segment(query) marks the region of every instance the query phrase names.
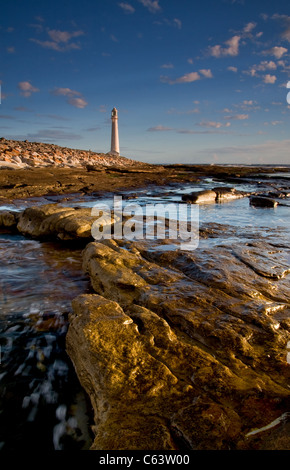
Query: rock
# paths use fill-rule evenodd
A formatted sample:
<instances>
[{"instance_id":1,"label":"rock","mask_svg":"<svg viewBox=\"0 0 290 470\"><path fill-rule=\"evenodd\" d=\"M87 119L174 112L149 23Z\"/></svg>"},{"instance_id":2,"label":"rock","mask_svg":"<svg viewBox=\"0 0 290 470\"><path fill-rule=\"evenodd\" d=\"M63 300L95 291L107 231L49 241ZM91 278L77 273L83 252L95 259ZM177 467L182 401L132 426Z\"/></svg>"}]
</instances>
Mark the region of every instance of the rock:
<instances>
[{"instance_id":1,"label":"rock","mask_svg":"<svg viewBox=\"0 0 290 470\"><path fill-rule=\"evenodd\" d=\"M257 196L251 196L250 199L250 205L256 206L259 207L271 207L273 208L277 206L278 204L279 203L275 200L267 197Z\"/></svg>"},{"instance_id":2,"label":"rock","mask_svg":"<svg viewBox=\"0 0 290 470\"><path fill-rule=\"evenodd\" d=\"M163 402L169 391L172 397L177 399L180 394L178 381L167 365L150 354L150 341L138 331L138 327L116 302L110 301L98 295L84 295L79 297L73 302L74 314L70 319L70 325L67 337L67 350L79 372L81 382L85 389L92 392L91 396L95 414L95 437L92 449L96 450L105 449L115 450L148 449L152 448L152 439L157 448L170 450L176 448L165 422L161 419L162 410L168 408L174 409L176 405Z\"/></svg>"},{"instance_id":3,"label":"rock","mask_svg":"<svg viewBox=\"0 0 290 470\"><path fill-rule=\"evenodd\" d=\"M215 202L216 198L216 192L211 190L204 190L202 191L197 191L190 194L186 194L182 196L182 200L186 202L199 204L200 203Z\"/></svg>"},{"instance_id":4,"label":"rock","mask_svg":"<svg viewBox=\"0 0 290 470\"><path fill-rule=\"evenodd\" d=\"M262 432L252 437L247 434L254 428L263 427L289 410L290 396L289 386L290 367L286 359L286 349L289 339L289 307L290 289L287 277L289 270L273 246L264 242L245 247L236 243L234 248L227 246L216 247L213 251L206 248L184 253L179 251L147 250L146 242L122 242L108 241L88 243L83 255L83 269L89 274L95 294L80 296L75 300L67 338L67 348L81 382L89 395L95 411L95 431L94 449L143 449L152 450L179 449L180 444L191 449L226 449L251 448L254 439L256 448L273 446L273 440ZM249 399L258 403L263 399L263 413L256 413ZM281 443L285 437L281 426Z\"/></svg>"},{"instance_id":5,"label":"rock","mask_svg":"<svg viewBox=\"0 0 290 470\"><path fill-rule=\"evenodd\" d=\"M57 204L46 204L48 205L36 206L28 208L20 215L17 227L18 231L24 235L37 238L50 237L56 237L63 240L86 239L92 238L91 229L93 223L97 217L91 217L91 208L71 208L63 207Z\"/></svg>"},{"instance_id":6,"label":"rock","mask_svg":"<svg viewBox=\"0 0 290 470\"><path fill-rule=\"evenodd\" d=\"M216 202L221 202L226 200L230 200L242 198L248 195L248 193L242 191L238 191L233 188L222 187L220 188L213 188L213 192L214 190L216 194Z\"/></svg>"},{"instance_id":7,"label":"rock","mask_svg":"<svg viewBox=\"0 0 290 470\"><path fill-rule=\"evenodd\" d=\"M207 203L220 202L228 200L238 199L244 197L248 195L248 193L242 191L238 191L234 188L228 187L217 187L210 190L206 190L194 192L190 194L186 194L182 196L182 200L189 203Z\"/></svg>"},{"instance_id":8,"label":"rock","mask_svg":"<svg viewBox=\"0 0 290 470\"><path fill-rule=\"evenodd\" d=\"M0 146L0 168L5 167L16 168L29 167L44 167L48 166L61 167L72 167L85 168L87 164L106 166L130 167L131 165L140 166L145 164L120 156L114 157L114 156L104 159L104 154L90 151L66 148L51 144L23 141L15 141L2 139ZM12 158L19 157L17 161L18 167L11 166L16 161ZM9 165L3 166L6 161Z\"/></svg>"},{"instance_id":9,"label":"rock","mask_svg":"<svg viewBox=\"0 0 290 470\"><path fill-rule=\"evenodd\" d=\"M22 161L20 157L18 156L14 156L12 160L16 163L21 164L22 164Z\"/></svg>"},{"instance_id":10,"label":"rock","mask_svg":"<svg viewBox=\"0 0 290 470\"><path fill-rule=\"evenodd\" d=\"M17 224L19 216L19 213L15 211L0 211L0 228L7 228L12 229L10 228L16 229Z\"/></svg>"}]
</instances>

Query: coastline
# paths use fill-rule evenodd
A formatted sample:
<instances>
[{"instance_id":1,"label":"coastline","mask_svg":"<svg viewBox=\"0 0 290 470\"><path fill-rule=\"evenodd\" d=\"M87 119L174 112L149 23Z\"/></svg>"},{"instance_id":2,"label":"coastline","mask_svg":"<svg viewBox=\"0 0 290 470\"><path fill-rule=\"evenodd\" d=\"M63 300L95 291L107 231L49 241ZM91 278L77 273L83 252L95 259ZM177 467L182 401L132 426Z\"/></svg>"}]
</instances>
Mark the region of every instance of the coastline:
<instances>
[{"instance_id":1,"label":"coastline","mask_svg":"<svg viewBox=\"0 0 290 470\"><path fill-rule=\"evenodd\" d=\"M258 236L249 234L247 243L245 234L228 225L211 222L200 227L201 246L198 250L187 253L174 251L162 243L112 240L93 242L90 232L92 220L89 208L63 207L59 198L86 196L98 199L105 194L126 190L134 199L141 188L159 188L161 194L164 186L182 189L188 183L197 188L204 179L213 179L212 184L234 184L237 188L246 181L256 189L261 178L256 173L275 174L276 168L197 165L153 166L129 168L78 169L54 168L23 170L0 170L2 188L0 194L2 203L23 199L34 206L21 211L6 211L1 220L6 229L18 232L29 238L58 240L65 244L83 242L83 270L90 280L92 292L81 294L73 300L66 340L67 351L82 385L89 397L94 410L94 439L92 450L176 450L180 449L219 450L289 449L289 365L286 360L286 348L289 338L289 293L287 263L282 257L288 247L277 238L276 245L271 230ZM234 246L224 244L212 245L211 240L225 240L234 236L236 240ZM56 197L54 204L47 204L50 196Z\"/></svg>"},{"instance_id":2,"label":"coastline","mask_svg":"<svg viewBox=\"0 0 290 470\"><path fill-rule=\"evenodd\" d=\"M112 192L127 189L132 190L150 185L161 186L172 183L199 182L202 177L218 178L225 181L239 183L244 179L261 172L265 174L281 171L281 167L270 166L264 167L252 166L194 165L181 164L164 166L158 165L139 164L136 166L132 165L128 168L112 166L107 167L91 166L87 168L60 168L52 166L40 168L18 169L0 169L0 202L13 199L35 197L47 195L56 195L76 193L85 194L104 192Z\"/></svg>"}]
</instances>

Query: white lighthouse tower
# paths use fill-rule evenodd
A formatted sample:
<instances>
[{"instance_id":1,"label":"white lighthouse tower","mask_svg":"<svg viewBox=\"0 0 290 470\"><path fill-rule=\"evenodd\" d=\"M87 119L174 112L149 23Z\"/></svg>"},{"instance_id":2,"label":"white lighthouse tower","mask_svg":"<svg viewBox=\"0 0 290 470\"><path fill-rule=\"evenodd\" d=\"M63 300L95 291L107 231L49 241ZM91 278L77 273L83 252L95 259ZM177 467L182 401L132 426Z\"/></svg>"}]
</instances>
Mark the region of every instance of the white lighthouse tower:
<instances>
[{"instance_id":1,"label":"white lighthouse tower","mask_svg":"<svg viewBox=\"0 0 290 470\"><path fill-rule=\"evenodd\" d=\"M111 113L112 126L111 137L111 150L109 153L113 155L118 155L120 154L119 145L118 123L118 112L116 108L114 107Z\"/></svg>"}]
</instances>

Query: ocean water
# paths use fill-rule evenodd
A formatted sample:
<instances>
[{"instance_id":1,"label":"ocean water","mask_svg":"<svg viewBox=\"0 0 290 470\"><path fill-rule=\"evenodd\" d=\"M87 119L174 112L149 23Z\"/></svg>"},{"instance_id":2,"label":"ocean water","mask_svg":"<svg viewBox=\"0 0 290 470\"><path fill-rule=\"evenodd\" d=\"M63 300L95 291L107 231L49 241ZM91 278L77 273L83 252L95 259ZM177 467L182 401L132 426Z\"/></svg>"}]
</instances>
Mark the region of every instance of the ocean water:
<instances>
[{"instance_id":1,"label":"ocean water","mask_svg":"<svg viewBox=\"0 0 290 470\"><path fill-rule=\"evenodd\" d=\"M88 289L88 280L82 273L80 251L65 248L55 243L41 243L35 240L26 239L20 235L1 234L0 239L0 254L1 258L0 279L0 410L1 417L0 438L0 450L38 450L48 451L56 449L86 449L90 444L90 430L86 399L65 350L65 337L68 325L68 316L71 311L71 299Z\"/></svg>"}]
</instances>

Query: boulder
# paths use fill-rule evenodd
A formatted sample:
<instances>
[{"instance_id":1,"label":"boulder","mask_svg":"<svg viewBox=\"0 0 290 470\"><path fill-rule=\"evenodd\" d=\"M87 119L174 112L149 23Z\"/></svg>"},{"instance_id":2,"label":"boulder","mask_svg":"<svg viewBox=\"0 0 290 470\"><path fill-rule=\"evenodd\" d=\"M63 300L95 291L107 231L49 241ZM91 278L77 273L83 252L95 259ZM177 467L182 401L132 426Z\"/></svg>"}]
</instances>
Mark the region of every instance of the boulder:
<instances>
[{"instance_id":1,"label":"boulder","mask_svg":"<svg viewBox=\"0 0 290 470\"><path fill-rule=\"evenodd\" d=\"M272 198L260 196L251 196L250 199L250 205L256 206L259 207L264 207L268 208L270 207L275 208L278 204L278 202Z\"/></svg>"},{"instance_id":2,"label":"boulder","mask_svg":"<svg viewBox=\"0 0 290 470\"><path fill-rule=\"evenodd\" d=\"M185 194L182 196L182 200L189 203L194 203L199 204L206 203L221 202L229 200L238 199L249 195L243 191L239 191L234 188L228 187L217 187L210 190L206 190L193 192L189 194Z\"/></svg>"},{"instance_id":3,"label":"boulder","mask_svg":"<svg viewBox=\"0 0 290 470\"><path fill-rule=\"evenodd\" d=\"M241 191L239 191L234 188L221 187L219 188L213 188L213 190L216 194L216 202L224 202L222 201L237 199L242 198L248 195L248 193Z\"/></svg>"},{"instance_id":4,"label":"boulder","mask_svg":"<svg viewBox=\"0 0 290 470\"><path fill-rule=\"evenodd\" d=\"M21 213L19 219L17 226L18 231L24 235L37 238L52 237L64 240L87 239L92 239L91 229L93 224L97 217L91 215L91 208L75 208L63 207L57 204L48 204L46 205L29 207Z\"/></svg>"},{"instance_id":5,"label":"boulder","mask_svg":"<svg viewBox=\"0 0 290 470\"><path fill-rule=\"evenodd\" d=\"M280 251L264 242L246 246L242 245L216 247L213 251L205 248L185 253L178 251L152 250L152 242L147 247L146 242L120 242L108 240L89 243L83 252L83 269L90 277L95 294L81 296L75 299L67 337L67 350L75 366L78 375L92 402L95 414L95 437L93 448L101 450L141 449L162 450L185 448L205 450L246 449L254 445L258 448L275 446L276 438L264 433L250 434L254 428L263 428L289 410L290 394L289 387L290 367L287 362L286 349L289 339L289 289L287 261L282 262ZM281 426L278 431L279 437L290 446L289 438ZM264 411L257 414L254 402Z\"/></svg>"},{"instance_id":6,"label":"boulder","mask_svg":"<svg viewBox=\"0 0 290 470\"><path fill-rule=\"evenodd\" d=\"M182 195L182 200L189 203L194 203L198 204L203 203L210 203L215 202L216 198L216 192L211 190L201 190L203 191L198 191L187 194Z\"/></svg>"},{"instance_id":7,"label":"boulder","mask_svg":"<svg viewBox=\"0 0 290 470\"><path fill-rule=\"evenodd\" d=\"M19 213L15 211L0 211L0 228L3 228L16 229L19 217Z\"/></svg>"}]
</instances>

